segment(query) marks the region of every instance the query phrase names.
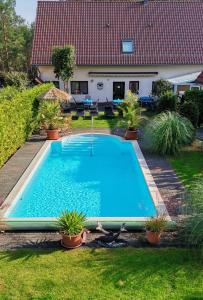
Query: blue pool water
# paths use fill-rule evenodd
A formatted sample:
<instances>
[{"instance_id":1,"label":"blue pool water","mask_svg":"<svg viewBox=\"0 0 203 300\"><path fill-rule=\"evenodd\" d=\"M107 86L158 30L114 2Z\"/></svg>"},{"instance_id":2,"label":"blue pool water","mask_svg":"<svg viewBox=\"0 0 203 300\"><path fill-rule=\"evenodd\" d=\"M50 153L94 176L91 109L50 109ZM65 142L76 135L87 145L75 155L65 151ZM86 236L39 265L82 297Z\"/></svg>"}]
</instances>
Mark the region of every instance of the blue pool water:
<instances>
[{"instance_id":1,"label":"blue pool water","mask_svg":"<svg viewBox=\"0 0 203 300\"><path fill-rule=\"evenodd\" d=\"M64 209L75 210L85 213L87 217L147 217L156 215L156 210L132 146L131 142L124 142L112 136L98 135L80 135L76 136L72 136L62 141L52 142L51 146L44 158L25 188L18 197L18 200L12 209L8 217L15 218L46 217L58 217Z\"/></svg>"}]
</instances>

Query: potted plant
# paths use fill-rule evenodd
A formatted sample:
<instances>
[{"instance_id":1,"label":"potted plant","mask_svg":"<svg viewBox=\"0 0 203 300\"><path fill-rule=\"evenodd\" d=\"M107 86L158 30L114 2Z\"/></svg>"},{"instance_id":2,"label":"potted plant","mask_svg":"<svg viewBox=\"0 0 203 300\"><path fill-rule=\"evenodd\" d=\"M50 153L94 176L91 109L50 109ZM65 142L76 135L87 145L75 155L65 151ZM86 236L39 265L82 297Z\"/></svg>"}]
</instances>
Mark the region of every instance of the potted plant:
<instances>
[{"instance_id":1,"label":"potted plant","mask_svg":"<svg viewBox=\"0 0 203 300\"><path fill-rule=\"evenodd\" d=\"M152 218L148 220L145 224L146 232L146 237L149 243L152 244L156 245L157 244L160 242L161 234L164 230L166 227L167 222L165 218L163 217L155 217L157 218Z\"/></svg>"},{"instance_id":2,"label":"potted plant","mask_svg":"<svg viewBox=\"0 0 203 300\"><path fill-rule=\"evenodd\" d=\"M82 213L78 213L75 211L69 212L71 211L64 211L58 220L58 226L60 230L62 237L62 245L66 248L75 248L79 247L82 243L82 236L84 228L84 226L86 218L84 214Z\"/></svg>"},{"instance_id":3,"label":"potted plant","mask_svg":"<svg viewBox=\"0 0 203 300\"><path fill-rule=\"evenodd\" d=\"M63 123L63 118L61 115L61 110L60 105L58 101L51 101L46 100L41 103L39 110L39 120L42 127L43 128L46 130L47 134L47 139L50 140L55 140L59 139L59 128Z\"/></svg>"},{"instance_id":4,"label":"potted plant","mask_svg":"<svg viewBox=\"0 0 203 300\"><path fill-rule=\"evenodd\" d=\"M131 92L129 91L127 96L124 102L119 108L123 110L123 116L121 120L119 122L119 126L125 128L126 128L125 137L126 140L135 140L138 138L137 134L138 128L145 118L141 116L141 109L137 100L138 100L137 96L136 96Z\"/></svg>"}]
</instances>

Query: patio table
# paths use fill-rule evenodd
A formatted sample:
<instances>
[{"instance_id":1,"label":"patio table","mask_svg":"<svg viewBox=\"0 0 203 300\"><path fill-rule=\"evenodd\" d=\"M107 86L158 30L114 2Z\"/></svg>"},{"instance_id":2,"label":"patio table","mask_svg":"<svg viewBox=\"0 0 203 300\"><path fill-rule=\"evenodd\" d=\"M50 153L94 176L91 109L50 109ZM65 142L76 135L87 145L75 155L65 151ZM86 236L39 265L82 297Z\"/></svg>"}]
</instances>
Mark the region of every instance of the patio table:
<instances>
[{"instance_id":1,"label":"patio table","mask_svg":"<svg viewBox=\"0 0 203 300\"><path fill-rule=\"evenodd\" d=\"M93 105L93 100L91 99L84 99L83 102L85 106L89 108L90 107Z\"/></svg>"},{"instance_id":2,"label":"patio table","mask_svg":"<svg viewBox=\"0 0 203 300\"><path fill-rule=\"evenodd\" d=\"M114 105L119 105L123 103L125 101L121 99L115 99L112 101Z\"/></svg>"}]
</instances>

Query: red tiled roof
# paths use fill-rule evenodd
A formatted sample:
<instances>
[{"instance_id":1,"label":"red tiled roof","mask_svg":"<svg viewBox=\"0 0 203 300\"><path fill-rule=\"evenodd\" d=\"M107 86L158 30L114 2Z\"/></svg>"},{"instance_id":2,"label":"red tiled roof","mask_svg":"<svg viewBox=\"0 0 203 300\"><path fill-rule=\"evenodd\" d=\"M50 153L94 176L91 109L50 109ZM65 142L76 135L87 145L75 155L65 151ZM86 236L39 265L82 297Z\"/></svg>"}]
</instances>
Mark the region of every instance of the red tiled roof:
<instances>
[{"instance_id":1,"label":"red tiled roof","mask_svg":"<svg viewBox=\"0 0 203 300\"><path fill-rule=\"evenodd\" d=\"M77 65L143 65L166 64L203 64L203 1L198 0L184 1L151 1L145 6L143 2L123 1L115 2L101 1L72 1L42 1L38 3L37 15L32 57L32 64L43 65L51 65L51 53L53 45L62 45L71 44L75 46L77 55ZM121 51L121 39L133 39L135 44L135 50L133 54L123 54Z\"/></svg>"}]
</instances>

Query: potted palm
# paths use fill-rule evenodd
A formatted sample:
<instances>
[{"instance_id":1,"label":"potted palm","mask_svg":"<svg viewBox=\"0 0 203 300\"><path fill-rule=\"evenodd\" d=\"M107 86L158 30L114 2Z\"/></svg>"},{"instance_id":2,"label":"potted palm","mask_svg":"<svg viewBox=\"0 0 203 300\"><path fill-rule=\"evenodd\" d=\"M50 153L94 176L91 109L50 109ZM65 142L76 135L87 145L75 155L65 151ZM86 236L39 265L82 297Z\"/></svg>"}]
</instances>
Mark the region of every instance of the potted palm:
<instances>
[{"instance_id":1,"label":"potted palm","mask_svg":"<svg viewBox=\"0 0 203 300\"><path fill-rule=\"evenodd\" d=\"M141 116L141 109L137 100L137 96L136 96L132 93L129 91L123 105L119 108L123 110L123 116L121 120L119 122L119 126L125 128L126 128L125 137L126 140L135 140L139 137L137 135L138 127L140 126L144 119L145 118Z\"/></svg>"},{"instance_id":2,"label":"potted palm","mask_svg":"<svg viewBox=\"0 0 203 300\"><path fill-rule=\"evenodd\" d=\"M79 247L82 243L82 236L84 228L84 226L86 218L84 214L82 213L78 213L75 211L70 212L68 211L64 211L58 220L58 226L62 236L62 245L66 248L75 248Z\"/></svg>"},{"instance_id":3,"label":"potted palm","mask_svg":"<svg viewBox=\"0 0 203 300\"><path fill-rule=\"evenodd\" d=\"M152 244L156 245L157 244L160 242L161 234L164 230L166 227L167 222L165 218L163 217L158 217L154 218L150 218L145 224L146 232L146 237L149 243Z\"/></svg>"},{"instance_id":4,"label":"potted palm","mask_svg":"<svg viewBox=\"0 0 203 300\"><path fill-rule=\"evenodd\" d=\"M61 110L60 105L58 101L43 101L39 109L39 120L42 127L43 128L46 130L48 140L55 140L59 139L59 128L63 123L63 118L61 115Z\"/></svg>"}]
</instances>

